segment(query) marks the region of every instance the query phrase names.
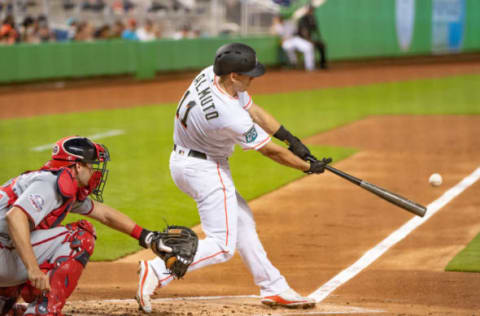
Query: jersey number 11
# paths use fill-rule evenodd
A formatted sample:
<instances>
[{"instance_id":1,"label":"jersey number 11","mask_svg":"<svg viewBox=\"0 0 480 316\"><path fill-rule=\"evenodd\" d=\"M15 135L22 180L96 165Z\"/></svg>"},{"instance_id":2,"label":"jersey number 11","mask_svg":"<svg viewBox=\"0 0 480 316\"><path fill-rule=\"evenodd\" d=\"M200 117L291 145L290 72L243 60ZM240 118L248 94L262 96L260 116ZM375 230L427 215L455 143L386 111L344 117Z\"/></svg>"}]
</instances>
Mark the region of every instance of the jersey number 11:
<instances>
[{"instance_id":1,"label":"jersey number 11","mask_svg":"<svg viewBox=\"0 0 480 316\"><path fill-rule=\"evenodd\" d=\"M180 111L186 98L187 98L190 93L190 90L187 90L180 102L177 108L176 115L176 117L178 120L179 118L181 123L184 128L187 128L187 123L186 123L188 115L191 109L195 106L196 106L196 102L192 100L186 105L186 109L184 113L182 118L180 120Z\"/></svg>"}]
</instances>

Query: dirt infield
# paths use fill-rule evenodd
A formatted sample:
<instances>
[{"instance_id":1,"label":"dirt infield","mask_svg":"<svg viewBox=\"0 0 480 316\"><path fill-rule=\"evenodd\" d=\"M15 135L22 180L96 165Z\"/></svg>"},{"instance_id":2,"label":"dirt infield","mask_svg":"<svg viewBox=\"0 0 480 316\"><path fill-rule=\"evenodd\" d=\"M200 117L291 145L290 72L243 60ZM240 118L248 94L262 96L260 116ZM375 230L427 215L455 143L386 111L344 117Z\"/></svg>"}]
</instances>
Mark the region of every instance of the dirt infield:
<instances>
[{"instance_id":1,"label":"dirt infield","mask_svg":"<svg viewBox=\"0 0 480 316\"><path fill-rule=\"evenodd\" d=\"M185 280L177 281L158 291L154 305L159 315L229 315L235 310L235 315L313 315L322 313L404 315L474 315L480 306L476 296L479 287L480 275L474 274L443 272L444 266L480 231L480 216L477 210L480 205L480 198L477 194L480 184L476 183L355 278L338 289L313 311L271 310L258 304L258 298L242 296L259 294L238 256L229 262L190 273ZM309 294L354 262L366 252L413 216L367 193L331 174L306 177L251 202L256 217L259 233L271 259L287 278L291 285L303 294ZM426 205L435 200L478 167L480 140L474 136L480 134L480 117L456 116L387 116L368 118L330 132L307 139L306 142L357 147L363 149L357 155L335 165L371 182L413 198ZM135 271L137 258L146 256L145 252L123 259L116 263L91 263L74 295L74 299L90 300L88 303L71 302L68 308L97 315L136 315L136 306L132 300L112 303L98 302L99 298L131 299L135 292L136 278ZM441 187L433 188L427 182L428 176L435 171L440 172L446 180ZM200 300L198 296L227 296ZM409 129L391 128L410 125ZM109 274L98 274L108 268ZM298 203L298 196L302 196L302 203ZM458 131L453 136L449 129Z\"/></svg>"},{"instance_id":2,"label":"dirt infield","mask_svg":"<svg viewBox=\"0 0 480 316\"><path fill-rule=\"evenodd\" d=\"M256 296L259 291L237 255L229 262L189 273L187 277L159 290L154 302L155 315L336 315L340 314L379 315L478 315L480 304L477 294L480 289L480 274L443 272L444 266L480 231L480 183L475 183L350 281L340 286L314 309L303 311L266 308L260 305ZM250 202L257 224L257 229L271 260L299 293L307 295L315 291L412 218L410 214L383 201L332 174L309 176ZM480 148L480 116L377 116L371 117L304 140L308 144L322 144L359 148L358 154L334 166L426 205L438 198L479 166ZM177 101L190 78L179 78L172 81L161 80L148 83L69 87L48 90L36 89L2 90L0 97L0 118L27 116L99 108L109 108ZM440 77L465 73L480 73L480 60L455 62L402 64L378 64L374 66L343 66L324 72L307 73L296 71L277 71L255 81L252 93L265 93L424 78ZM140 315L133 299L137 283L136 260L152 256L147 252L141 252L112 263L100 262L90 263L65 310L69 315ZM435 171L441 173L445 179L442 186L434 188L427 183L428 176ZM14 108L9 104L23 104Z\"/></svg>"}]
</instances>

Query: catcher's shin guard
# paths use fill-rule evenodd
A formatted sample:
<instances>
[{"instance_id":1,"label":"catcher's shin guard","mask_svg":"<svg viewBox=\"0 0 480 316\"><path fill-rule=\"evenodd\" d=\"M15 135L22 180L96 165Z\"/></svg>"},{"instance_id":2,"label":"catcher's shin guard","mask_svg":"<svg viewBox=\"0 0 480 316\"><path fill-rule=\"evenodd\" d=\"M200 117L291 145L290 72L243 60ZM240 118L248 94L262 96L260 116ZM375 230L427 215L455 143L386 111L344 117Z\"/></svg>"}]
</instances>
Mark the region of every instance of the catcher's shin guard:
<instances>
[{"instance_id":1,"label":"catcher's shin guard","mask_svg":"<svg viewBox=\"0 0 480 316\"><path fill-rule=\"evenodd\" d=\"M35 301L29 305L25 314L26 316L35 315L43 315L54 316L61 315L61 311L67 299L72 293L76 287L82 271L84 267L82 263L75 258L61 257L54 264L55 268L50 271L50 291L45 294L36 297Z\"/></svg>"},{"instance_id":2,"label":"catcher's shin guard","mask_svg":"<svg viewBox=\"0 0 480 316\"><path fill-rule=\"evenodd\" d=\"M17 304L15 304L17 300L20 295L20 293L22 286L20 285L18 286L4 287L0 287L0 316L5 316L16 315L15 306Z\"/></svg>"},{"instance_id":3,"label":"catcher's shin guard","mask_svg":"<svg viewBox=\"0 0 480 316\"><path fill-rule=\"evenodd\" d=\"M29 305L25 314L27 316L34 315L61 316L61 311L67 299L72 293L76 287L79 279L84 268L88 262L90 257L93 253L95 241L95 231L92 224L82 219L81 221L67 225L66 228L71 232L67 236L65 241L70 243L72 250L70 256L59 256L53 263L47 264L41 264L42 268L46 268L49 272L50 282L50 292L36 296L35 301Z\"/></svg>"},{"instance_id":4,"label":"catcher's shin guard","mask_svg":"<svg viewBox=\"0 0 480 316\"><path fill-rule=\"evenodd\" d=\"M7 316L24 316L24 314L26 310L26 306L23 304L14 304L10 310L6 315Z\"/></svg>"}]
</instances>

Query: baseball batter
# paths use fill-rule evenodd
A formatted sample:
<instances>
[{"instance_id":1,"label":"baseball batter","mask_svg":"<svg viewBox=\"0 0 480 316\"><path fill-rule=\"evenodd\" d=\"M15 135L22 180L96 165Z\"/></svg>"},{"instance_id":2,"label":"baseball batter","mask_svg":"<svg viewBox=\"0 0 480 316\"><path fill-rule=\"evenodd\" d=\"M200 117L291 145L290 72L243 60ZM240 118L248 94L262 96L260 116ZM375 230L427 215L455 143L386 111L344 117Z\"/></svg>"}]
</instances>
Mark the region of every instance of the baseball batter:
<instances>
[{"instance_id":1,"label":"baseball batter","mask_svg":"<svg viewBox=\"0 0 480 316\"><path fill-rule=\"evenodd\" d=\"M109 153L106 147L83 137L74 136L61 139L55 144L51 159L39 170L26 172L8 181L0 187L0 315L37 315L60 316L64 304L75 288L82 272L94 250L96 235L94 226L84 219L64 226L60 225L69 211L88 216L112 228L138 239L144 247L151 247L149 242L155 233L139 227L133 220L116 210L102 203L102 194L106 181ZM20 295L29 306L16 304ZM162 248L162 252L170 252L170 248ZM97 201L91 200L90 195Z\"/></svg>"},{"instance_id":2,"label":"baseball batter","mask_svg":"<svg viewBox=\"0 0 480 316\"><path fill-rule=\"evenodd\" d=\"M235 144L239 145L245 150L256 150L278 163L310 173L322 173L330 159L308 162L304 161L310 154L308 148L276 121L271 115L255 104L247 91L253 79L264 74L266 68L257 61L255 50L248 46L237 42L220 47L216 53L214 65L206 68L195 78L180 100L176 113L174 132L174 147L170 159L171 176L178 187L196 201L202 225L206 238L199 241L198 250L188 271L229 260L237 249L260 289L263 304L295 307L312 307L316 304L312 299L301 296L290 288L286 280L270 261L258 237L251 209L235 188L227 158L232 154ZM137 293L137 300L141 308L146 312L152 312L150 297L157 286L165 286L174 278L168 274L163 261L158 258L152 260L139 262L139 283ZM270 141L272 135L290 144L289 150Z\"/></svg>"}]
</instances>

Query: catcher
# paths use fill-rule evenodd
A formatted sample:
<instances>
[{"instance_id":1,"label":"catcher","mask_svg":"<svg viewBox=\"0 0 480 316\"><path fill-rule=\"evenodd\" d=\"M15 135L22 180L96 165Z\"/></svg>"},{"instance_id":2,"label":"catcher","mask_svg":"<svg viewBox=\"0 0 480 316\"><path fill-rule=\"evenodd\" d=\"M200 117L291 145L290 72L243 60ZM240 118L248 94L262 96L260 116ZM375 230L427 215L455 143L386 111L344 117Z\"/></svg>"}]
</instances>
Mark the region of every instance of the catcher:
<instances>
[{"instance_id":1,"label":"catcher","mask_svg":"<svg viewBox=\"0 0 480 316\"><path fill-rule=\"evenodd\" d=\"M166 264L176 276L181 277L185 272L184 264L188 264L188 252L177 250L187 239L190 244L189 251L195 253L197 239L195 234L187 228L172 226L164 232L153 232L140 227L128 216L102 203L103 199L102 195L108 174L107 164L110 158L107 148L84 137L73 136L62 138L53 146L52 159L38 170L25 172L0 186L0 315L60 315L63 307L67 299L75 289L81 274L94 250L96 235L95 228L90 222L83 220L62 226L61 222L69 212L81 214L97 220L103 224L133 237L144 247L149 248L166 260ZM20 296L29 305L15 304ZM166 246L164 240L171 246Z\"/></svg>"}]
</instances>

